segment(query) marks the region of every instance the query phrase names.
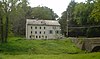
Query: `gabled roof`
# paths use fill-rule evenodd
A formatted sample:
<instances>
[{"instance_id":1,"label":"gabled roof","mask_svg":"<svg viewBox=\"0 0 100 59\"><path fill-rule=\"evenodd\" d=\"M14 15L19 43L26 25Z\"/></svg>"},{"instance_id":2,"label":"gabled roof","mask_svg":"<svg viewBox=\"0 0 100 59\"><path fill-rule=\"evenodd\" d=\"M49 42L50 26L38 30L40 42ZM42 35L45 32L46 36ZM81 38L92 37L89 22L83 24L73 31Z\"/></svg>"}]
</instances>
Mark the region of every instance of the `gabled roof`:
<instances>
[{"instance_id":1,"label":"gabled roof","mask_svg":"<svg viewBox=\"0 0 100 59\"><path fill-rule=\"evenodd\" d=\"M27 19L27 20L26 24L37 25L58 25L59 26L60 25L58 21L56 20L41 20L31 19Z\"/></svg>"}]
</instances>

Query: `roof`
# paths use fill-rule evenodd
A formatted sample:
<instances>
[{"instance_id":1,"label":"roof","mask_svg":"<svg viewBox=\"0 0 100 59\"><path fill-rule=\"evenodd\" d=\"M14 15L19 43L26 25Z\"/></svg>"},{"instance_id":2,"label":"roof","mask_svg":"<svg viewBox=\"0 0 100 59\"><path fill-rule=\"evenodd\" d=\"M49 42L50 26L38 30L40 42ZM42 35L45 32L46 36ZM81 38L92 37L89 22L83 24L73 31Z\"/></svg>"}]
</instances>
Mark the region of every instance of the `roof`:
<instances>
[{"instance_id":1,"label":"roof","mask_svg":"<svg viewBox=\"0 0 100 59\"><path fill-rule=\"evenodd\" d=\"M56 20L41 20L31 19L27 19L27 24L36 25L58 25L59 26L60 25L58 21Z\"/></svg>"}]
</instances>

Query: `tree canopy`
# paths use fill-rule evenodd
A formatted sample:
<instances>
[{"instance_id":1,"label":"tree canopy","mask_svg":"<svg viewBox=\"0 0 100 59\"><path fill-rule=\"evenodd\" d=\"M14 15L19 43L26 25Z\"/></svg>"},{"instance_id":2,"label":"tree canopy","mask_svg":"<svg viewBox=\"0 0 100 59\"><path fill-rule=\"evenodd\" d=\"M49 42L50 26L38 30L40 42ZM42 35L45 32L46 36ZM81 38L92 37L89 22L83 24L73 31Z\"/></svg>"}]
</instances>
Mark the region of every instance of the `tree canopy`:
<instances>
[{"instance_id":1,"label":"tree canopy","mask_svg":"<svg viewBox=\"0 0 100 59\"><path fill-rule=\"evenodd\" d=\"M81 36L90 37L97 36L95 37L100 36L99 32L100 32L99 28L100 30L99 24L100 26L100 11L99 13L100 9L100 1L98 0L87 0L85 3L81 2L82 3L78 3L74 1L71 1L69 5L68 4L68 9L67 7L66 11L63 12L60 20L59 21L61 25L62 31L64 33L68 32L66 31L67 25L68 22L69 30L69 36L73 35L74 36ZM78 28L73 28L73 29L69 27L76 27ZM84 28L79 28L79 27L83 27Z\"/></svg>"},{"instance_id":2,"label":"tree canopy","mask_svg":"<svg viewBox=\"0 0 100 59\"><path fill-rule=\"evenodd\" d=\"M47 7L43 6L41 7L40 6L32 8L32 15L34 18L41 19L51 20L55 20L58 16L55 12L54 14L54 11L51 9Z\"/></svg>"}]
</instances>

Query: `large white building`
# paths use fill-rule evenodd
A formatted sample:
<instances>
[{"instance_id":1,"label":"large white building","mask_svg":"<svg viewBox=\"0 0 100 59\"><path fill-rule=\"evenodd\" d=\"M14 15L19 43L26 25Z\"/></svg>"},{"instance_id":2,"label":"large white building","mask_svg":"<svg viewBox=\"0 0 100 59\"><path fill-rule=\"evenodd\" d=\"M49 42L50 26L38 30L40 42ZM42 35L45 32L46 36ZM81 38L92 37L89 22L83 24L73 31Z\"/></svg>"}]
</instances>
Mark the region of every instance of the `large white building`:
<instances>
[{"instance_id":1,"label":"large white building","mask_svg":"<svg viewBox=\"0 0 100 59\"><path fill-rule=\"evenodd\" d=\"M31 19L27 19L26 24L26 38L29 39L59 39L61 36L61 31L59 22L55 20L39 20Z\"/></svg>"}]
</instances>

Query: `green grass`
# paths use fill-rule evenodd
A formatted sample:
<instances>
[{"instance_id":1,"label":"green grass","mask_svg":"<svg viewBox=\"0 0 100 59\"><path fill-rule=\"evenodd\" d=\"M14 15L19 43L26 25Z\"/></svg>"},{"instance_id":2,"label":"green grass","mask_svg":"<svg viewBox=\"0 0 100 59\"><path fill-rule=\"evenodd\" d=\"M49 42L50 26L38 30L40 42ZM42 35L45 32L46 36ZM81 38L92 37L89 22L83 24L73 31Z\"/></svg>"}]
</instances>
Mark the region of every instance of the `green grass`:
<instances>
[{"instance_id":1,"label":"green grass","mask_svg":"<svg viewBox=\"0 0 100 59\"><path fill-rule=\"evenodd\" d=\"M0 55L1 56L0 59L100 59L100 53L90 53L88 54L67 54L53 55L32 55L34 54L30 55Z\"/></svg>"},{"instance_id":2,"label":"green grass","mask_svg":"<svg viewBox=\"0 0 100 59\"><path fill-rule=\"evenodd\" d=\"M0 43L0 53L7 54L15 55L13 54L17 55L15 54L19 55L17 54L42 54L49 55L47 54L51 55L49 54L53 55L52 54L56 55L61 54L69 54L67 53L73 54L78 53L82 53L82 51L74 45L75 44L71 42L70 39L56 40L25 40L27 39L12 37L14 38L9 38L9 39L8 43L3 44L1 45Z\"/></svg>"},{"instance_id":3,"label":"green grass","mask_svg":"<svg viewBox=\"0 0 100 59\"><path fill-rule=\"evenodd\" d=\"M85 55L85 51L83 51L76 47L74 43L72 43L70 39L54 40L27 40L23 38L13 37L14 38L9 38L8 43L2 44L0 44L0 59L100 59L100 52L96 53L86 53Z\"/></svg>"}]
</instances>

